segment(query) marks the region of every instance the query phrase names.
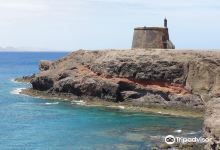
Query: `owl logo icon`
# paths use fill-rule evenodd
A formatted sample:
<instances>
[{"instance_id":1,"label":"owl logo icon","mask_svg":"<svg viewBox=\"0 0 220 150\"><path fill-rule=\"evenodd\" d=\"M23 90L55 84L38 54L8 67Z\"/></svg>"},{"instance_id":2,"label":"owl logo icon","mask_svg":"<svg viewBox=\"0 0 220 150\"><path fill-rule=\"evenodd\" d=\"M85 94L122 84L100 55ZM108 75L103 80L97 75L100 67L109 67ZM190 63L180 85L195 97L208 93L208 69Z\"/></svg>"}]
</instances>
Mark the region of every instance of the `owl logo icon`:
<instances>
[{"instance_id":1,"label":"owl logo icon","mask_svg":"<svg viewBox=\"0 0 220 150\"><path fill-rule=\"evenodd\" d=\"M175 143L175 137L173 135L169 135L165 137L165 143L170 145Z\"/></svg>"}]
</instances>

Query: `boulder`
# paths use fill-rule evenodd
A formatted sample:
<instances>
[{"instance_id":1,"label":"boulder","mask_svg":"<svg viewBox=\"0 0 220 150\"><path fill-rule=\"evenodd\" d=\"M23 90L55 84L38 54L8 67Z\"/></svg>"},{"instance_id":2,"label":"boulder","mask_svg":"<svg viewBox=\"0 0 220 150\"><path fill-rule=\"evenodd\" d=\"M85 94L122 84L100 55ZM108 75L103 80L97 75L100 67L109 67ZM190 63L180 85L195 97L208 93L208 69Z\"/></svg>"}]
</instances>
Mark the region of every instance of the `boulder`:
<instances>
[{"instance_id":1,"label":"boulder","mask_svg":"<svg viewBox=\"0 0 220 150\"><path fill-rule=\"evenodd\" d=\"M41 71L45 71L50 69L52 62L50 61L45 60L41 60L39 63L39 70Z\"/></svg>"}]
</instances>

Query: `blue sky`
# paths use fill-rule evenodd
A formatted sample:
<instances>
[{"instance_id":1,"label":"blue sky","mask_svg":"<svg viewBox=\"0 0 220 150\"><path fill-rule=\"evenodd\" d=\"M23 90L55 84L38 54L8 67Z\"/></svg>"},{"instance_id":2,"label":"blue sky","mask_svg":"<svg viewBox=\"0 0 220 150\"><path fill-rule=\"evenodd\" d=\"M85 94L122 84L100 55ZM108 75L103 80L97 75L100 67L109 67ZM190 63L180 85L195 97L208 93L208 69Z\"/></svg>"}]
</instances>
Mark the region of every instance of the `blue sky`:
<instances>
[{"instance_id":1,"label":"blue sky","mask_svg":"<svg viewBox=\"0 0 220 150\"><path fill-rule=\"evenodd\" d=\"M88 49L103 49L115 48L119 49L131 47L133 32L133 28L139 26L162 26L164 17L168 17L168 25L170 33L170 38L176 46L178 48L216 49L220 48L220 42L219 38L220 32L220 0L0 0L0 47L14 47L22 49L37 50L65 50Z\"/></svg>"}]
</instances>

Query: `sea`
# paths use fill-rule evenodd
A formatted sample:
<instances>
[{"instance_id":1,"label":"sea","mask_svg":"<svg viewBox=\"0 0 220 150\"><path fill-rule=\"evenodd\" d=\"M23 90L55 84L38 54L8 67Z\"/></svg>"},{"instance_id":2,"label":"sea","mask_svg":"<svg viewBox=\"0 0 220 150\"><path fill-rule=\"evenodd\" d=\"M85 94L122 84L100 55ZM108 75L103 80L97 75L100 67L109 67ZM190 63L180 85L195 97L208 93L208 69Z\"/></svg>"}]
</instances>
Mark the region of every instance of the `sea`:
<instances>
[{"instance_id":1,"label":"sea","mask_svg":"<svg viewBox=\"0 0 220 150\"><path fill-rule=\"evenodd\" d=\"M51 100L38 98L19 94L20 89L32 87L30 84L20 83L15 82L14 79L25 75L30 75L38 72L38 64L39 60L55 60L69 54L66 52L0 52L0 150L149 150L160 143L164 143L164 136L171 135L182 137L200 137L202 134L202 119L198 118L182 117L159 114L130 112L126 111L121 107L114 109L103 107L86 106L81 103L72 104L68 102L62 102L58 100Z\"/></svg>"}]
</instances>

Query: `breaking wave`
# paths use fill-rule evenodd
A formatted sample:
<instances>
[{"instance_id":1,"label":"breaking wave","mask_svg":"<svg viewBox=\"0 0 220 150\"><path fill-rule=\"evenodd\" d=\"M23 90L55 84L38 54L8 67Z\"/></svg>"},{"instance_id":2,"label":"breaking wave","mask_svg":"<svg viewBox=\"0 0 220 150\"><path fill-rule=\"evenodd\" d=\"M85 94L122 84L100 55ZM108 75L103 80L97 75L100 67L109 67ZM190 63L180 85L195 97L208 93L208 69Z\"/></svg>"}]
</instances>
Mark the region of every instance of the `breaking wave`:
<instances>
[{"instance_id":1,"label":"breaking wave","mask_svg":"<svg viewBox=\"0 0 220 150\"><path fill-rule=\"evenodd\" d=\"M113 108L125 109L125 106L108 106L106 107Z\"/></svg>"},{"instance_id":2,"label":"breaking wave","mask_svg":"<svg viewBox=\"0 0 220 150\"><path fill-rule=\"evenodd\" d=\"M183 131L180 129L178 129L173 131L176 133L181 133Z\"/></svg>"},{"instance_id":3,"label":"breaking wave","mask_svg":"<svg viewBox=\"0 0 220 150\"><path fill-rule=\"evenodd\" d=\"M77 101L71 101L71 104L83 105L87 105L85 104L87 103L81 100Z\"/></svg>"},{"instance_id":4,"label":"breaking wave","mask_svg":"<svg viewBox=\"0 0 220 150\"><path fill-rule=\"evenodd\" d=\"M188 133L185 133L189 135L199 134L203 131L192 131Z\"/></svg>"},{"instance_id":5,"label":"breaking wave","mask_svg":"<svg viewBox=\"0 0 220 150\"><path fill-rule=\"evenodd\" d=\"M56 105L60 103L58 102L47 102L43 104L47 105Z\"/></svg>"},{"instance_id":6,"label":"breaking wave","mask_svg":"<svg viewBox=\"0 0 220 150\"><path fill-rule=\"evenodd\" d=\"M13 78L14 79L9 80L14 83L20 83L17 81Z\"/></svg>"},{"instance_id":7,"label":"breaking wave","mask_svg":"<svg viewBox=\"0 0 220 150\"><path fill-rule=\"evenodd\" d=\"M9 92L12 94L17 95L21 94L22 90L27 88L17 88Z\"/></svg>"}]
</instances>

